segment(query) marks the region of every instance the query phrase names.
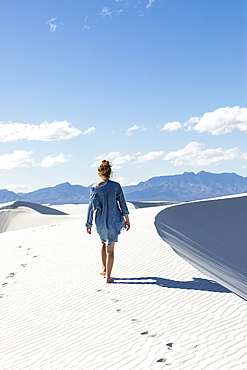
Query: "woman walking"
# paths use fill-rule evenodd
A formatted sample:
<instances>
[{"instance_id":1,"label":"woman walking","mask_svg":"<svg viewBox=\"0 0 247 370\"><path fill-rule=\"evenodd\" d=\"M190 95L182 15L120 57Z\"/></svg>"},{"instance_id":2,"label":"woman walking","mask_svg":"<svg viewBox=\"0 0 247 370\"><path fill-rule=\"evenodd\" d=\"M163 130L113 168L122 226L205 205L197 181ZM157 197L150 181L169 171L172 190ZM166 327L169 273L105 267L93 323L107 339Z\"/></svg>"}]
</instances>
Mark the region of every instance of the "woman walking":
<instances>
[{"instance_id":1,"label":"woman walking","mask_svg":"<svg viewBox=\"0 0 247 370\"><path fill-rule=\"evenodd\" d=\"M99 183L93 185L90 192L90 200L88 209L86 226L87 230L87 233L91 234L92 223L94 211L96 211L95 219L96 229L100 237L102 244L101 251L102 269L101 275L106 276L106 283L110 283L114 281L111 277L111 273L114 261L114 246L122 229L129 230L130 226L129 217L129 212L124 197L122 189L119 183L110 180L112 172L111 168L112 166L109 161L103 160L101 164L98 168L98 174L101 179Z\"/></svg>"}]
</instances>

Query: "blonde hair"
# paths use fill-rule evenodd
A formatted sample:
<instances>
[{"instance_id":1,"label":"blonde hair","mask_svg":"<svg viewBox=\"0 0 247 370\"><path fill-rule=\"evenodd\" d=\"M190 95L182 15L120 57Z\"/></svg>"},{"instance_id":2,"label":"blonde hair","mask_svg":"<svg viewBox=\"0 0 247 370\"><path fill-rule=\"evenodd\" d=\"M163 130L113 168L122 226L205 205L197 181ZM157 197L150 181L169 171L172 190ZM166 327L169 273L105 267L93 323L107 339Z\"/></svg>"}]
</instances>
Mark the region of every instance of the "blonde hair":
<instances>
[{"instance_id":1,"label":"blonde hair","mask_svg":"<svg viewBox=\"0 0 247 370\"><path fill-rule=\"evenodd\" d=\"M102 162L98 168L98 172L101 178L105 180L105 179L109 179L111 177L112 173L112 168L111 170L112 164L110 164L110 162L106 160L102 160Z\"/></svg>"}]
</instances>

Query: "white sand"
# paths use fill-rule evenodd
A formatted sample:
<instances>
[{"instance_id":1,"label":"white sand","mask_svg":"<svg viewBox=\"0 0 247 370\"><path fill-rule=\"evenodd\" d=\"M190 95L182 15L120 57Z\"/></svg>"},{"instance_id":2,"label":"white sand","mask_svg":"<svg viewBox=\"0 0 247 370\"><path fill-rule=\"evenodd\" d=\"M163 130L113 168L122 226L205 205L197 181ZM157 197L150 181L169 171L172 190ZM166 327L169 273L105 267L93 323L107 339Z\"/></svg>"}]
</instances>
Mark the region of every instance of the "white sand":
<instances>
[{"instance_id":1,"label":"white sand","mask_svg":"<svg viewBox=\"0 0 247 370\"><path fill-rule=\"evenodd\" d=\"M8 232L0 234L0 274L2 286L0 290L1 320L0 341L0 370L107 370L145 370L169 368L179 370L212 370L247 369L247 302L211 280L179 256L159 236L154 225L155 216L165 207L130 209L131 230L122 233L116 246L115 263L112 276L116 277L115 284L105 284L105 280L100 275L100 242L94 229L91 236L85 233L85 221L86 207L78 205L55 207L71 216L37 214L46 225ZM18 229L17 215L8 224ZM52 224L48 225L48 217L54 217Z\"/></svg>"}]
</instances>

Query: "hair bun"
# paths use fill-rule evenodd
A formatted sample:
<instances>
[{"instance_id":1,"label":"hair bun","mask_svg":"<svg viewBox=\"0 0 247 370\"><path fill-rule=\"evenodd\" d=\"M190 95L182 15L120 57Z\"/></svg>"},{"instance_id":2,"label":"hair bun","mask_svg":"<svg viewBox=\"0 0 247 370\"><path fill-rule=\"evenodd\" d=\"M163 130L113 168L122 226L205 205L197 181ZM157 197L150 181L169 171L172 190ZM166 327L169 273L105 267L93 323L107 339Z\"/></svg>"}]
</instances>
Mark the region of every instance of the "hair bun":
<instances>
[{"instance_id":1,"label":"hair bun","mask_svg":"<svg viewBox=\"0 0 247 370\"><path fill-rule=\"evenodd\" d=\"M101 177L101 178L105 179L109 179L112 173L112 168L111 170L112 164L107 160L102 160L102 162L101 164L98 168L98 172Z\"/></svg>"}]
</instances>

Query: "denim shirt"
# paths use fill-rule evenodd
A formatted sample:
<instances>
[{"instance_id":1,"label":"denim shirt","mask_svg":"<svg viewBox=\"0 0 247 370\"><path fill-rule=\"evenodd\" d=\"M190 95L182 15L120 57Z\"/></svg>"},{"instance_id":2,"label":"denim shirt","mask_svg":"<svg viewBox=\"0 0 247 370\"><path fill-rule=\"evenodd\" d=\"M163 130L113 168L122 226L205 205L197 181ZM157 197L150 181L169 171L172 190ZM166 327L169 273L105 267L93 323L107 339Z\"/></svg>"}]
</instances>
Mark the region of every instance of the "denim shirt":
<instances>
[{"instance_id":1,"label":"denim shirt","mask_svg":"<svg viewBox=\"0 0 247 370\"><path fill-rule=\"evenodd\" d=\"M93 215L96 210L95 219L95 223L97 232L102 240L107 244L105 245L111 245L113 242L118 240L118 235L120 234L121 230L125 228L125 221L123 216L127 216L129 213L124 197L122 189L119 183L106 179L102 185L98 186L91 186L89 206L87 214L87 218L86 227L91 228L93 223Z\"/></svg>"}]
</instances>

